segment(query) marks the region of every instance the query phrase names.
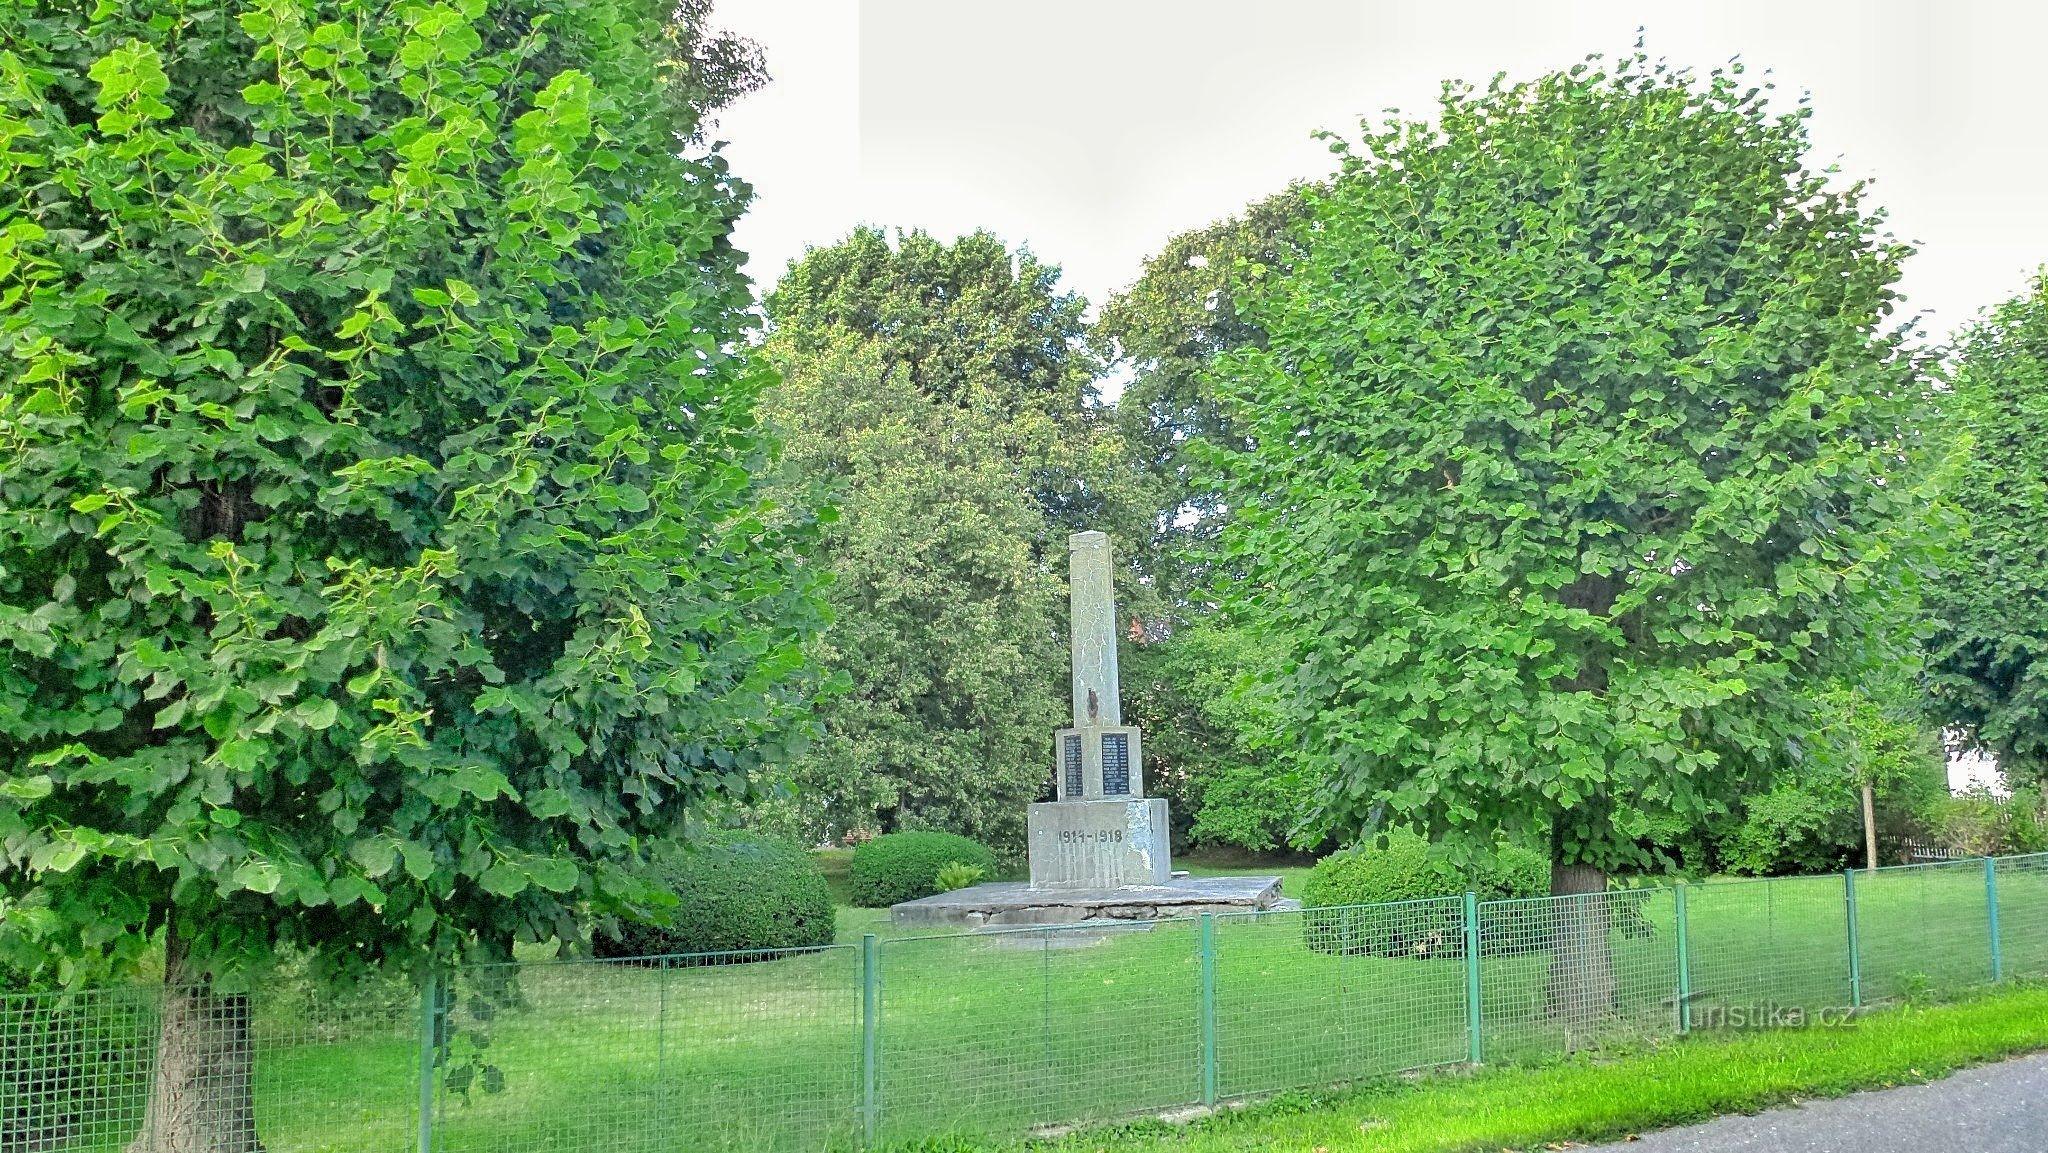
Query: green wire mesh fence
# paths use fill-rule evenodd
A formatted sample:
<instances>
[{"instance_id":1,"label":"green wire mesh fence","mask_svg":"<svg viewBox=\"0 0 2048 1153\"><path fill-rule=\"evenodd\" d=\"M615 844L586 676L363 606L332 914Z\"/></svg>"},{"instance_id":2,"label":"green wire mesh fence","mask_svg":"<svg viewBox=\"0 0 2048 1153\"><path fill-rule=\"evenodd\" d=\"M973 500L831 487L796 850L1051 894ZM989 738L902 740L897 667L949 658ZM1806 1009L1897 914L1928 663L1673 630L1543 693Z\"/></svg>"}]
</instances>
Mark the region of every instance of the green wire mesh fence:
<instances>
[{"instance_id":1,"label":"green wire mesh fence","mask_svg":"<svg viewBox=\"0 0 2048 1153\"><path fill-rule=\"evenodd\" d=\"M416 1149L420 1098L419 995L406 982L388 982L316 998L291 993L224 996L193 987L144 986L0 997L0 1152L15 1153L181 1149L276 1149ZM198 1093L154 1093L158 1074L171 1069L191 1071L178 1084L201 1087ZM352 1145L335 1145L329 1133L349 1133Z\"/></svg>"},{"instance_id":2,"label":"green wire mesh fence","mask_svg":"<svg viewBox=\"0 0 2048 1153\"><path fill-rule=\"evenodd\" d=\"M1464 901L1446 898L1385 905L1221 915L1213 920L1214 1038L1215 1099L1241 1097L1462 1061L1469 1056Z\"/></svg>"},{"instance_id":3,"label":"green wire mesh fence","mask_svg":"<svg viewBox=\"0 0 2048 1153\"><path fill-rule=\"evenodd\" d=\"M429 1021L435 1033L435 1096L429 1148L464 1153L564 1150L643 1151L697 1149L818 1149L850 1144L860 1126L849 1104L859 1092L860 950L843 947L671 957L629 962L564 962L478 967L460 972L443 987Z\"/></svg>"},{"instance_id":4,"label":"green wire mesh fence","mask_svg":"<svg viewBox=\"0 0 2048 1153\"><path fill-rule=\"evenodd\" d=\"M1829 1008L1854 1005L1850 977L1846 887L1842 876L1776 878L1712 883L1688 888L1687 932L1690 1024L1699 1028L1746 1027L1760 1014L1767 1023L1774 1011L1782 1016L1796 1010L1801 1019L1809 1019Z\"/></svg>"},{"instance_id":5,"label":"green wire mesh fence","mask_svg":"<svg viewBox=\"0 0 2048 1153\"><path fill-rule=\"evenodd\" d=\"M1674 1032L1679 1008L1675 924L1675 898L1671 889L1634 889L1595 894L1487 902L1480 905L1481 1011L1486 1058L1519 1059L1546 1053L1579 1050Z\"/></svg>"},{"instance_id":6,"label":"green wire mesh fence","mask_svg":"<svg viewBox=\"0 0 2048 1153\"><path fill-rule=\"evenodd\" d=\"M1104 928L1088 926L892 939L879 942L880 1013L875 1057L881 1138L911 1138L935 1131L1008 1131L1168 1108L1197 1099L1200 1070L1198 925L1182 920Z\"/></svg>"},{"instance_id":7,"label":"green wire mesh fence","mask_svg":"<svg viewBox=\"0 0 2048 1153\"><path fill-rule=\"evenodd\" d=\"M339 993L284 979L237 998L149 986L0 996L0 1153L159 1153L188 1148L265 1148L273 1153L612 1153L711 1150L769 1153L878 1147L961 1132L1008 1135L1446 1065L1522 1059L1696 1030L1812 1024L1857 1005L1960 992L2003 979L2048 979L2048 853L1801 877L1489 902L1455 898L1358 907L1223 914L1197 919L884 938L810 950L470 967L428 982L370 981ZM203 1089L180 1096L152 1091L168 1069Z\"/></svg>"}]
</instances>

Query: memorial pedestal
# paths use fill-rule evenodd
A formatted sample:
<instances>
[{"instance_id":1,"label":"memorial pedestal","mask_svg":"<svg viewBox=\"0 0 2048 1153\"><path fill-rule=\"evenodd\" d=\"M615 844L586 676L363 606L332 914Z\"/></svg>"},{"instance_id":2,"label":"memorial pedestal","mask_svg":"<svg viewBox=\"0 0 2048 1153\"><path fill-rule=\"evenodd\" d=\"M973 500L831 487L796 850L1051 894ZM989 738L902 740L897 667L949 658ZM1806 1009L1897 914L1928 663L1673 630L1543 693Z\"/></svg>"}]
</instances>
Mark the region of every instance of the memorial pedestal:
<instances>
[{"instance_id":1,"label":"memorial pedestal","mask_svg":"<svg viewBox=\"0 0 2048 1153\"><path fill-rule=\"evenodd\" d=\"M1167 802L1161 798L1121 800L1072 800L1034 804L1028 809L1030 885L1042 889L1106 889L1132 885L1164 885L1171 877Z\"/></svg>"}]
</instances>

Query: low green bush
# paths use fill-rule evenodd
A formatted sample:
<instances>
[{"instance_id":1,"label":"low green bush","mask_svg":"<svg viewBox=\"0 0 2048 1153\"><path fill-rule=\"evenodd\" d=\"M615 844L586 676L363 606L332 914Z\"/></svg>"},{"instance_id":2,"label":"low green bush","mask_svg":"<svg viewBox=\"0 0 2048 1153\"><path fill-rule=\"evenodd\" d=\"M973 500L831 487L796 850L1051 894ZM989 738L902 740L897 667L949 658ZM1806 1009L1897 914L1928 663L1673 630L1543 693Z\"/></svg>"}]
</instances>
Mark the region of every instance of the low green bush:
<instances>
[{"instance_id":1,"label":"low green bush","mask_svg":"<svg viewBox=\"0 0 2048 1153\"><path fill-rule=\"evenodd\" d=\"M1792 781L1743 799L1741 818L1718 842L1721 868L1734 874L1762 876L1795 876L1837 872L1857 862L1862 853L1863 837L1860 793L1847 787L1808 787Z\"/></svg>"},{"instance_id":2,"label":"low green bush","mask_svg":"<svg viewBox=\"0 0 2048 1153\"><path fill-rule=\"evenodd\" d=\"M593 949L599 957L615 958L693 953L802 948L832 943L835 932L835 910L823 872L810 854L786 842L742 833L725 833L699 844L664 848L656 853L648 867L650 881L679 899L675 908L648 912L637 920L626 920L593 937Z\"/></svg>"},{"instance_id":3,"label":"low green bush","mask_svg":"<svg viewBox=\"0 0 2048 1153\"><path fill-rule=\"evenodd\" d=\"M1500 844L1491 856L1472 865L1459 867L1443 851L1409 830L1390 832L1384 845L1364 847L1326 857L1316 865L1303 889L1306 943L1317 952L1420 957L1464 954L1462 907L1447 904L1360 908L1436 898L1458 898L1469 890L1485 901L1545 896L1549 892L1550 863L1539 854L1517 845ZM1512 907L1495 915L1496 940L1481 945L1486 953L1521 951L1543 947L1537 929L1542 919L1542 906Z\"/></svg>"},{"instance_id":4,"label":"low green bush","mask_svg":"<svg viewBox=\"0 0 2048 1153\"><path fill-rule=\"evenodd\" d=\"M996 871L994 851L972 839L949 833L930 831L915 831L883 835L864 842L855 849L850 871L850 889L855 905L878 908L939 893L939 874L949 865L957 864L980 869L984 877Z\"/></svg>"},{"instance_id":5,"label":"low green bush","mask_svg":"<svg viewBox=\"0 0 2048 1153\"><path fill-rule=\"evenodd\" d=\"M1519 845L1501 844L1490 858L1470 867L1457 867L1442 851L1411 831L1397 830L1389 834L1385 846L1369 846L1325 857L1312 871L1302 894L1305 907L1354 905L1459 896L1469 890L1486 900L1547 895L1550 887L1550 864L1543 856Z\"/></svg>"},{"instance_id":6,"label":"low green bush","mask_svg":"<svg viewBox=\"0 0 2048 1153\"><path fill-rule=\"evenodd\" d=\"M1310 813L1321 782L1313 773L1299 768L1277 771L1269 763L1225 765L1191 781L1189 791L1195 798L1194 817L1189 836L1192 843L1204 846L1232 846L1254 852L1268 852L1294 847L1292 839Z\"/></svg>"},{"instance_id":7,"label":"low green bush","mask_svg":"<svg viewBox=\"0 0 2048 1153\"><path fill-rule=\"evenodd\" d=\"M936 886L940 892L949 892L973 886L983 880L985 872L982 868L960 862L950 862L940 870L936 880Z\"/></svg>"}]
</instances>

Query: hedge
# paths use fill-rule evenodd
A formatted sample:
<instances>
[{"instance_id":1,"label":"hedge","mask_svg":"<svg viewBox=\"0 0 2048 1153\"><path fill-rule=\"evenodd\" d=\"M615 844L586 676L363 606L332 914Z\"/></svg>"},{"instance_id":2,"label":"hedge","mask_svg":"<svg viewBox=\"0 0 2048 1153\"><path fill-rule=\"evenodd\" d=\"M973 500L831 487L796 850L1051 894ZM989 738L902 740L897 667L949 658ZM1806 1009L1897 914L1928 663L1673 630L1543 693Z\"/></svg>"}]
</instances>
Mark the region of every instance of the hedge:
<instances>
[{"instance_id":1,"label":"hedge","mask_svg":"<svg viewBox=\"0 0 2048 1153\"><path fill-rule=\"evenodd\" d=\"M679 898L678 906L638 921L625 921L592 939L597 956L611 958L728 951L789 949L831 944L836 930L834 905L823 872L813 856L790 843L742 833L726 833L700 844L661 850L648 867L653 881Z\"/></svg>"},{"instance_id":2,"label":"hedge","mask_svg":"<svg viewBox=\"0 0 2048 1153\"><path fill-rule=\"evenodd\" d=\"M937 879L941 868L955 862L982 869L984 877L995 873L996 863L993 850L971 839L946 832L916 831L883 835L865 842L856 847L850 869L850 888L855 905L877 908L936 894L939 890Z\"/></svg>"},{"instance_id":3,"label":"hedge","mask_svg":"<svg viewBox=\"0 0 2048 1153\"><path fill-rule=\"evenodd\" d=\"M1389 909L1357 909L1351 907L1460 896L1469 890L1485 901L1548 895L1551 865L1542 855L1517 845L1501 844L1490 858L1463 869L1452 863L1442 851L1411 831L1397 830L1389 834L1385 846L1362 848L1325 857L1312 871L1303 891L1306 943L1317 952L1421 957L1463 955L1463 908L1417 906ZM1495 925L1506 930L1481 946L1485 953L1518 952L1544 947L1542 906L1510 907Z\"/></svg>"}]
</instances>

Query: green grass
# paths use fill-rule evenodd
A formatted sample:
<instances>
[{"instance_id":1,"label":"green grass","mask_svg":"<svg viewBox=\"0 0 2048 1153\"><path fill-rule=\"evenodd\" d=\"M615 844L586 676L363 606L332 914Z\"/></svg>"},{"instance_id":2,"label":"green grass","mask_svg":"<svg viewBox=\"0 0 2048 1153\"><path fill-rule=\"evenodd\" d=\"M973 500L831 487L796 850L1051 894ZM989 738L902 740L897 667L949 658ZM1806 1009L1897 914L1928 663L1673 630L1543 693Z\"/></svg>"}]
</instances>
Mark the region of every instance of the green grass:
<instances>
[{"instance_id":1,"label":"green grass","mask_svg":"<svg viewBox=\"0 0 2048 1153\"><path fill-rule=\"evenodd\" d=\"M1568 1060L1547 1065L1431 1075L1412 1082L1379 1083L1344 1093L1293 1095L1177 1128L1152 1121L1032 1145L1042 1151L1087 1149L1096 1153L1238 1153L1314 1149L1337 1153L1467 1153L1556 1148L1565 1142L1599 1142L1730 1113L1748 1113L1798 1100L1936 1079L1960 1067L2048 1047L2048 989L2037 986L1975 996L1960 1004L1874 1012L1845 1027L1776 1030L1665 1041L1621 1058ZM1013 1148L1014 1144L960 1144L958 1150Z\"/></svg>"},{"instance_id":2,"label":"green grass","mask_svg":"<svg viewBox=\"0 0 2048 1153\"><path fill-rule=\"evenodd\" d=\"M1242 875L1276 875L1282 878L1282 896L1299 898L1313 862L1298 856L1277 857L1216 849L1202 849L1174 858L1174 868L1185 870L1195 876Z\"/></svg>"},{"instance_id":3,"label":"green grass","mask_svg":"<svg viewBox=\"0 0 2048 1153\"><path fill-rule=\"evenodd\" d=\"M512 999L495 1007L470 981L458 986L454 1057L496 1070L504 1092L441 1093L437 1147L445 1153L816 1150L847 1147L860 1129L861 982L856 946L763 963L662 969L579 962L525 964ZM883 1139L1009 1139L1036 1126L1104 1122L1186 1106L1202 1098L1201 957L1197 924L1177 921L1112 932L1064 929L972 936L889 933L880 940L879 1098ZM1285 912L1216 919L1216 1058L1220 1095L1240 1099L1459 1063L1468 1055L1464 957L1441 934L1457 903L1387 907L1362 916L1366 929L1401 946L1368 951L1315 948L1317 916ZM257 1023L259 1126L271 1153L365 1153L406 1148L417 1098L417 1013L387 1004L333 1005L313 1015L261 997ZM1481 985L1487 1062L1554 1060L1568 1045L1605 1059L1634 1052L1654 1084L1679 1083L1697 1044L1660 1048L1677 1029L1675 899L1668 889L1632 897L1640 917L1618 917L1609 942L1616 988L1611 1010L1567 1029L1548 1008L1549 943L1514 906L1488 906ZM1765 1003L1815 1009L1848 1003L1846 930L1840 877L1691 886L1689 940L1696 1013ZM1866 1001L1967 993L1990 978L1982 864L1858 877ZM1999 875L2007 976L2048 978L2048 859ZM1228 1142L1230 1126L1335 1124L1267 1106L1168 1140ZM68 1148L118 1150L141 1093L139 1079L127 1102L105 1108L103 1139ZM841 939L854 941L887 911L842 910ZM1819 1047L1879 1035L1876 1027L1811 1037ZM1738 1039L1737 1045L1799 1044L1798 1036ZM1454 1082L1472 1092L1506 1073Z\"/></svg>"},{"instance_id":4,"label":"green grass","mask_svg":"<svg viewBox=\"0 0 2048 1153\"><path fill-rule=\"evenodd\" d=\"M853 853L852 848L827 848L815 851L815 856L825 877L835 903L843 907L852 905L850 872Z\"/></svg>"}]
</instances>

